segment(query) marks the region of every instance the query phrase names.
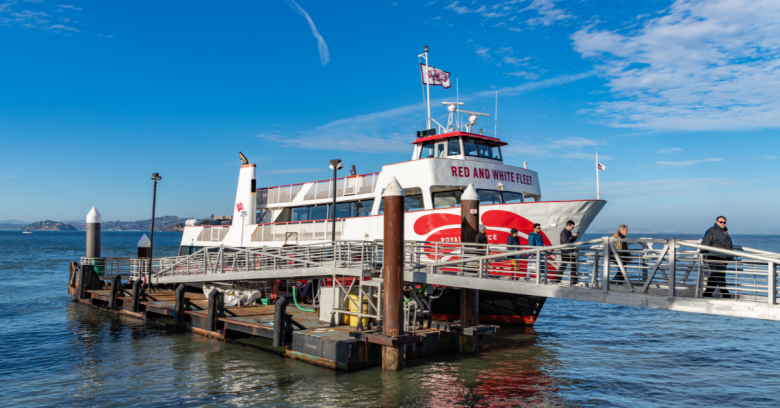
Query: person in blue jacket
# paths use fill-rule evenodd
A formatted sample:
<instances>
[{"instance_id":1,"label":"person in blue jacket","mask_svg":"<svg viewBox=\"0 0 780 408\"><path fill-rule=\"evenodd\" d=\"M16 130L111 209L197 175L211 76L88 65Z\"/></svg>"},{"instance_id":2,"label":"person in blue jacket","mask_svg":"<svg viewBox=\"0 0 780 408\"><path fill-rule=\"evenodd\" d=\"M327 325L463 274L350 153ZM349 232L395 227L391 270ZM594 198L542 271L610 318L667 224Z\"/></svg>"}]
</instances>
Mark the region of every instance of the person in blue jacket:
<instances>
[{"instance_id":1,"label":"person in blue jacket","mask_svg":"<svg viewBox=\"0 0 780 408\"><path fill-rule=\"evenodd\" d=\"M518 230L516 228L512 228L509 235L507 239L507 251L519 251L523 249L520 245L518 234ZM519 271L518 260L519 256L511 256L509 257L512 270L516 272ZM517 276L512 276L512 279L517 279Z\"/></svg>"},{"instance_id":2,"label":"person in blue jacket","mask_svg":"<svg viewBox=\"0 0 780 408\"><path fill-rule=\"evenodd\" d=\"M533 225L533 231L528 236L528 240L529 246L544 246L542 235L541 236L542 230L541 226L538 222ZM543 254L541 263L539 266L539 271L544 271L545 269L544 255ZM533 253L531 256L534 257Z\"/></svg>"}]
</instances>

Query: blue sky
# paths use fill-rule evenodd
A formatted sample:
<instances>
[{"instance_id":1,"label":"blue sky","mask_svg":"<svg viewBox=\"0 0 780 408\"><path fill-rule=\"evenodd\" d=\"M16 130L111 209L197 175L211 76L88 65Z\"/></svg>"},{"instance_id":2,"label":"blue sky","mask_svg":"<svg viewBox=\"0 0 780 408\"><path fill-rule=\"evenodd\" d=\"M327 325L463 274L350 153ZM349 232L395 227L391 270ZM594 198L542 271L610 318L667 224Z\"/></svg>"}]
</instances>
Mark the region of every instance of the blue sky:
<instances>
[{"instance_id":1,"label":"blue sky","mask_svg":"<svg viewBox=\"0 0 780 408\"><path fill-rule=\"evenodd\" d=\"M773 1L469 1L325 2L305 0L250 2L146 1L80 2L0 0L0 141L0 219L82 219L94 204L108 221L150 218L152 171L163 175L158 191L158 214L194 217L231 212L241 151L259 166L258 185L269 186L329 178L328 161L337 156L363 173L379 171L382 164L409 160L414 131L425 127L417 54L428 44L431 65L451 72L467 109L492 113L498 91L498 136L511 144L504 152L507 163L521 166L524 161L540 174L544 200L595 198L595 152L608 169L601 174L601 194L609 202L593 226L609 228L620 223L657 230L699 231L711 225L716 215L728 215L731 231L780 230L776 215L780 196L780 144L777 130L780 125L780 3ZM455 99L454 88L432 87L432 100ZM433 106L436 120L446 120L446 110ZM487 134L494 133L491 117L481 123Z\"/></svg>"}]
</instances>

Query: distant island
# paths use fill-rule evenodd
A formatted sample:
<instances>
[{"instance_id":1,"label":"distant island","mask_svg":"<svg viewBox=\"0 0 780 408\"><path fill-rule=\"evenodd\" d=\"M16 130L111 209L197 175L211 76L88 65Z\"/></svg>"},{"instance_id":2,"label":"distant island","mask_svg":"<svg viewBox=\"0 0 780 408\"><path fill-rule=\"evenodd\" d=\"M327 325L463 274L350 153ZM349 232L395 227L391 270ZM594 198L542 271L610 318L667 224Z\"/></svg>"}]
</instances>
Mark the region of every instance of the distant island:
<instances>
[{"instance_id":1,"label":"distant island","mask_svg":"<svg viewBox=\"0 0 780 408\"><path fill-rule=\"evenodd\" d=\"M23 230L28 229L34 231L76 231L77 229L73 225L66 223L48 220L39 221L17 229Z\"/></svg>"},{"instance_id":2,"label":"distant island","mask_svg":"<svg viewBox=\"0 0 780 408\"><path fill-rule=\"evenodd\" d=\"M46 220L28 224L17 220L8 220L4 221L0 221L0 230L23 230L27 228L36 231L67 231L86 230L86 223L81 221L59 221ZM101 228L102 231L149 231L151 227L151 219L146 220L132 221L102 221ZM155 218L155 231L183 231L184 225L188 218L183 218L175 216L163 216Z\"/></svg>"}]
</instances>

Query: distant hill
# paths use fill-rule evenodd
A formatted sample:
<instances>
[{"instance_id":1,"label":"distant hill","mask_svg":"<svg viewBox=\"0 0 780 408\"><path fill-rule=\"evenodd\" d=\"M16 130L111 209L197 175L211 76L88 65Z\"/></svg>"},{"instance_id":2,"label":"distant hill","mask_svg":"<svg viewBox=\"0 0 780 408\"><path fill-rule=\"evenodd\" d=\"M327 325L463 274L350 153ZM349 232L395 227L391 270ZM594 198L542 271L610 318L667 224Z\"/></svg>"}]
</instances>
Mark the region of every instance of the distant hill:
<instances>
[{"instance_id":1,"label":"distant hill","mask_svg":"<svg viewBox=\"0 0 780 408\"><path fill-rule=\"evenodd\" d=\"M25 227L35 231L73 231L77 230L75 227L69 224L55 221L47 220L39 221L28 225ZM17 229L25 229L24 225L20 226L16 224Z\"/></svg>"},{"instance_id":2,"label":"distant hill","mask_svg":"<svg viewBox=\"0 0 780 408\"><path fill-rule=\"evenodd\" d=\"M149 231L151 228L151 219L146 220L134 221L103 221L101 227L101 231ZM174 216L155 217L155 231L174 231L177 224L184 224L187 219Z\"/></svg>"}]
</instances>

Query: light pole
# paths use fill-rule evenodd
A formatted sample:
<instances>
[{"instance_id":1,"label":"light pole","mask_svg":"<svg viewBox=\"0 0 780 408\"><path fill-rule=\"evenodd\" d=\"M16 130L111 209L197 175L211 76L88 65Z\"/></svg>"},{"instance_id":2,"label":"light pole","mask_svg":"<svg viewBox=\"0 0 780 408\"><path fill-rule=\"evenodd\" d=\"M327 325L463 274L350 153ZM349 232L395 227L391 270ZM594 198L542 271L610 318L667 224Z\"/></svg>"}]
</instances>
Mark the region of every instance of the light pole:
<instances>
[{"instance_id":1,"label":"light pole","mask_svg":"<svg viewBox=\"0 0 780 408\"><path fill-rule=\"evenodd\" d=\"M245 226L245 218L247 214L247 211L243 210L245 211L241 211L242 223L241 238L241 242L240 246L243 247L243 238Z\"/></svg>"},{"instance_id":2,"label":"light pole","mask_svg":"<svg viewBox=\"0 0 780 408\"><path fill-rule=\"evenodd\" d=\"M153 265L152 259L153 257L154 228L155 217L156 201L156 193L157 181L161 180L161 176L157 173L153 173L151 178L154 182L153 193L153 204L151 224L151 232L149 258L149 266L147 284L148 288L151 288L151 273Z\"/></svg>"},{"instance_id":3,"label":"light pole","mask_svg":"<svg viewBox=\"0 0 780 408\"><path fill-rule=\"evenodd\" d=\"M335 242L336 230L335 226L336 220L336 192L337 174L337 170L343 169L343 165L341 159L334 159L330 161L330 168L333 169L333 181L332 194L333 198L332 221L332 241Z\"/></svg>"}]
</instances>

